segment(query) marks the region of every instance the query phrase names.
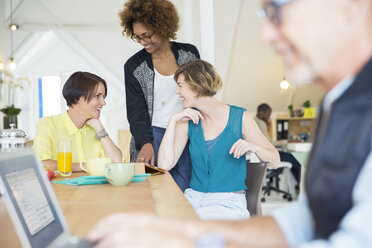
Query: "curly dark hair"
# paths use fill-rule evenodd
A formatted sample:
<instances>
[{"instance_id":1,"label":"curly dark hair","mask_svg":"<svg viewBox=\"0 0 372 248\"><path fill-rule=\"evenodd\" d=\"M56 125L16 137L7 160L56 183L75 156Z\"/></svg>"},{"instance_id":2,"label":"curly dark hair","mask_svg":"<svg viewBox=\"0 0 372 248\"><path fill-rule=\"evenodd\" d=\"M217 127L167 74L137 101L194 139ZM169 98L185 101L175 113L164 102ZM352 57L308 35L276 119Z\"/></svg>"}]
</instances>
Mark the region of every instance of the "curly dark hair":
<instances>
[{"instance_id":1,"label":"curly dark hair","mask_svg":"<svg viewBox=\"0 0 372 248\"><path fill-rule=\"evenodd\" d=\"M133 34L133 24L138 22L150 29L162 38L168 40L172 39L176 39L176 33L179 28L179 17L176 9L172 2L168 0L128 0L124 5L124 9L119 12L118 14L120 18L123 29L122 34L130 38Z\"/></svg>"}]
</instances>

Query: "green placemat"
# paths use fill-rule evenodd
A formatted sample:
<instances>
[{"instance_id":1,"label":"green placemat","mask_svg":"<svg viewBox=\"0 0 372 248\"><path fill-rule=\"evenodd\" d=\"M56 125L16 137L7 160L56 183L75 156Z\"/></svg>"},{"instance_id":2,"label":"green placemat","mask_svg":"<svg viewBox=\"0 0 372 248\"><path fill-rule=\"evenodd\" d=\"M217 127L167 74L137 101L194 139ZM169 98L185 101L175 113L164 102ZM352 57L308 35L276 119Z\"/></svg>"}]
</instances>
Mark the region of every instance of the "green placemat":
<instances>
[{"instance_id":1,"label":"green placemat","mask_svg":"<svg viewBox=\"0 0 372 248\"><path fill-rule=\"evenodd\" d=\"M78 185L76 186L85 185L107 184L109 183L107 179L103 176L82 176L76 178L63 180L57 181L51 181L54 183L69 185ZM147 174L135 174L131 182L140 182L145 181L147 177L151 175L150 173L145 173Z\"/></svg>"}]
</instances>

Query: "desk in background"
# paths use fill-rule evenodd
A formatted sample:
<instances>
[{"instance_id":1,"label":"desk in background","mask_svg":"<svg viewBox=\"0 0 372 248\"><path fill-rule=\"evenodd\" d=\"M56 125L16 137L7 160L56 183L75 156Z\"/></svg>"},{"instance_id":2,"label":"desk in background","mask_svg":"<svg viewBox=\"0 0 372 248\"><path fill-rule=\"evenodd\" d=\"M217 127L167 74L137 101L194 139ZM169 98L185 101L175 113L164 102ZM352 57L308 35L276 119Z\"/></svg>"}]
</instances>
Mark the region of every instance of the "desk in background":
<instances>
[{"instance_id":1,"label":"desk in background","mask_svg":"<svg viewBox=\"0 0 372 248\"><path fill-rule=\"evenodd\" d=\"M305 180L306 171L306 167L309 154L312 147L312 143L300 142L298 143L289 143L284 147L280 148L276 148L279 150L277 151L281 151L292 154L297 161L301 164L301 171L300 188L300 192L305 192L304 184Z\"/></svg>"}]
</instances>

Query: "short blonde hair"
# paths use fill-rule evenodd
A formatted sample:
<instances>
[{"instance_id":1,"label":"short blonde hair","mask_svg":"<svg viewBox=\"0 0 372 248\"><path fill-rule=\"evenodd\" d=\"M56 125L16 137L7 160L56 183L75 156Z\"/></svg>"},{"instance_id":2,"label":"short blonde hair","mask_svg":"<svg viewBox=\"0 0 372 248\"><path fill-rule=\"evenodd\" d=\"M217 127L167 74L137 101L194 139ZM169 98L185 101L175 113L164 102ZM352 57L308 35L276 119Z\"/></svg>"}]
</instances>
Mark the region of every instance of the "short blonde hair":
<instances>
[{"instance_id":1,"label":"short blonde hair","mask_svg":"<svg viewBox=\"0 0 372 248\"><path fill-rule=\"evenodd\" d=\"M190 86L193 91L197 93L197 96L213 96L221 89L222 85L222 81L220 77L217 73L214 67L209 63L199 59L194 60L184 64L179 67L174 76L175 81L177 81L180 74L184 74L185 80Z\"/></svg>"}]
</instances>

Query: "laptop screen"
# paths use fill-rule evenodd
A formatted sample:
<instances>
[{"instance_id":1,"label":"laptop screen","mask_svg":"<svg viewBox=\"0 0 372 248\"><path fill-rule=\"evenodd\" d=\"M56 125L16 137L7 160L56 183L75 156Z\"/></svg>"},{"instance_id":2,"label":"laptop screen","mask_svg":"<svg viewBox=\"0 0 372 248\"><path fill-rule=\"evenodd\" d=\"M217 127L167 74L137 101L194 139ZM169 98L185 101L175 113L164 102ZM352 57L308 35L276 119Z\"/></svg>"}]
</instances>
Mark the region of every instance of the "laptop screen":
<instances>
[{"instance_id":1,"label":"laptop screen","mask_svg":"<svg viewBox=\"0 0 372 248\"><path fill-rule=\"evenodd\" d=\"M41 174L35 157L31 154L26 156L20 156L9 159L0 160L0 170L1 180L8 193L18 219L27 237L31 247L46 247L57 237L63 233L63 226L52 201L42 178L46 176Z\"/></svg>"}]
</instances>

